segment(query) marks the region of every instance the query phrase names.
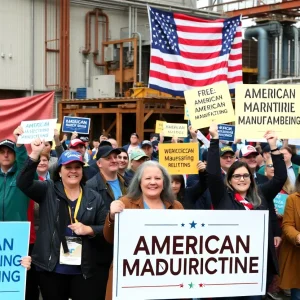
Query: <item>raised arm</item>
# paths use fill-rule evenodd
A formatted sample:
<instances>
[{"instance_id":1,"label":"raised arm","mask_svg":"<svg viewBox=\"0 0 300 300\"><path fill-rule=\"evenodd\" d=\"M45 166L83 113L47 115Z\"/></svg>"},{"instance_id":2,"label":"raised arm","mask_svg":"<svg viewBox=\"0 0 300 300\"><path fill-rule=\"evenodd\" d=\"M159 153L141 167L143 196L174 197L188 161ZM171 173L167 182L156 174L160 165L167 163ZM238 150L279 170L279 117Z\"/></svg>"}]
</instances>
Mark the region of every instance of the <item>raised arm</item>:
<instances>
[{"instance_id":1,"label":"raised arm","mask_svg":"<svg viewBox=\"0 0 300 300\"><path fill-rule=\"evenodd\" d=\"M215 208L217 208L221 201L224 196L225 189L224 182L221 170L219 150L219 140L218 129L217 124L213 123L209 129L210 135L213 137L210 141L210 146L208 149L208 156L206 169L207 175L208 186L211 196L212 203Z\"/></svg>"},{"instance_id":2,"label":"raised arm","mask_svg":"<svg viewBox=\"0 0 300 300\"><path fill-rule=\"evenodd\" d=\"M31 145L32 149L32 152L26 162L25 160L23 169L20 172L17 177L16 183L19 189L23 191L26 195L35 201L39 203L43 201L47 189L48 183L45 181L39 181L34 179L36 173L36 169L39 163L39 156L41 152L44 148L44 142L40 141L40 139L36 139Z\"/></svg>"}]
</instances>

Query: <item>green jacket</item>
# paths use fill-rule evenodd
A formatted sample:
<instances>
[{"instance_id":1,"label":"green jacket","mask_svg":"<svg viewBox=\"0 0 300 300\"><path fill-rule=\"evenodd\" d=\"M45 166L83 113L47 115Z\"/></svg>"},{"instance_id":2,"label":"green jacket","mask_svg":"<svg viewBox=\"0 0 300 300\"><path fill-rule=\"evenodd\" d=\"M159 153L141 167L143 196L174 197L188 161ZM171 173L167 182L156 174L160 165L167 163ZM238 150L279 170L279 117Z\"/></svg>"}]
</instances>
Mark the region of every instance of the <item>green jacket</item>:
<instances>
[{"instance_id":1,"label":"green jacket","mask_svg":"<svg viewBox=\"0 0 300 300\"><path fill-rule=\"evenodd\" d=\"M14 164L10 171L6 174L2 172L0 167L0 221L28 221L27 214L28 206L29 202L29 198L16 186L16 179L21 169L22 169L27 158L28 157L26 149L24 145L20 147L15 147L16 159Z\"/></svg>"}]
</instances>

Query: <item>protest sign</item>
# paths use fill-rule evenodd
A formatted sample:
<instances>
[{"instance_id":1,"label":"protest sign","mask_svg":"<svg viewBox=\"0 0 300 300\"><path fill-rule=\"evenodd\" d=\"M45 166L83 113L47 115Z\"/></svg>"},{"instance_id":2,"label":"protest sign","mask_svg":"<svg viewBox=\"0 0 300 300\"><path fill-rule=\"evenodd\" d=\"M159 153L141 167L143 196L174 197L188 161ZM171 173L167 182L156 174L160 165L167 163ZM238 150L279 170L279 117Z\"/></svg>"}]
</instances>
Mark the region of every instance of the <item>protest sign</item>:
<instances>
[{"instance_id":1,"label":"protest sign","mask_svg":"<svg viewBox=\"0 0 300 300\"><path fill-rule=\"evenodd\" d=\"M28 222L0 222L0 299L19 300L24 300L25 298L26 276L27 272L25 268L21 266L20 261L23 256L28 256L30 223Z\"/></svg>"},{"instance_id":2,"label":"protest sign","mask_svg":"<svg viewBox=\"0 0 300 300\"><path fill-rule=\"evenodd\" d=\"M268 211L222 211L180 210L133 210L127 209L116 216L114 232L113 299L119 300L138 299L172 299L230 297L256 295L264 295L266 286L266 273L268 246Z\"/></svg>"},{"instance_id":3,"label":"protest sign","mask_svg":"<svg viewBox=\"0 0 300 300\"><path fill-rule=\"evenodd\" d=\"M160 133L163 131L163 127L166 122L164 121L157 120L156 122L155 133L161 134Z\"/></svg>"},{"instance_id":4,"label":"protest sign","mask_svg":"<svg viewBox=\"0 0 300 300\"><path fill-rule=\"evenodd\" d=\"M166 121L163 125L163 132L164 136L169 137L187 137L187 124L171 123L166 123Z\"/></svg>"},{"instance_id":5,"label":"protest sign","mask_svg":"<svg viewBox=\"0 0 300 300\"><path fill-rule=\"evenodd\" d=\"M250 85L236 85L235 106L236 117L235 121L236 131L236 138L243 138L247 135L247 139L254 138L262 138L267 130L274 130L279 138L299 138L300 126L300 101L298 101L300 94L300 85L260 85L256 84Z\"/></svg>"},{"instance_id":6,"label":"protest sign","mask_svg":"<svg viewBox=\"0 0 300 300\"><path fill-rule=\"evenodd\" d=\"M168 170L169 174L198 174L197 165L196 167L199 157L199 150L198 143L168 143L164 144L160 143L159 146L159 163L165 167Z\"/></svg>"},{"instance_id":7,"label":"protest sign","mask_svg":"<svg viewBox=\"0 0 300 300\"><path fill-rule=\"evenodd\" d=\"M286 194L277 194L277 195L273 200L275 207L276 208L278 213L281 215L285 214L284 213L284 209L285 209L286 202L288 195Z\"/></svg>"},{"instance_id":8,"label":"protest sign","mask_svg":"<svg viewBox=\"0 0 300 300\"><path fill-rule=\"evenodd\" d=\"M300 139L289 139L288 142L289 145L294 145L299 146L300 144Z\"/></svg>"},{"instance_id":9,"label":"protest sign","mask_svg":"<svg viewBox=\"0 0 300 300\"><path fill-rule=\"evenodd\" d=\"M234 121L234 112L231 98L228 87L227 83L221 83L208 86L187 91L184 92L186 103L188 110L191 123L193 127L198 129L202 128L209 127L213 121L218 124L231 122Z\"/></svg>"},{"instance_id":10,"label":"protest sign","mask_svg":"<svg viewBox=\"0 0 300 300\"><path fill-rule=\"evenodd\" d=\"M221 124L217 126L219 127L218 128L219 140L233 142L235 138L235 126L226 124Z\"/></svg>"},{"instance_id":11,"label":"protest sign","mask_svg":"<svg viewBox=\"0 0 300 300\"><path fill-rule=\"evenodd\" d=\"M53 139L54 134L54 130L56 126L57 119L46 119L46 120L24 121L21 122L21 125L23 128L24 133L18 137L17 142L19 144L31 144L31 143L34 139L39 138L42 140L48 141L52 141Z\"/></svg>"},{"instance_id":12,"label":"protest sign","mask_svg":"<svg viewBox=\"0 0 300 300\"><path fill-rule=\"evenodd\" d=\"M198 130L197 133L197 139L202 141L203 144L208 148L210 145L210 141L204 136L200 130Z\"/></svg>"},{"instance_id":13,"label":"protest sign","mask_svg":"<svg viewBox=\"0 0 300 300\"><path fill-rule=\"evenodd\" d=\"M184 120L189 120L189 116L188 109L185 103L184 108Z\"/></svg>"},{"instance_id":14,"label":"protest sign","mask_svg":"<svg viewBox=\"0 0 300 300\"><path fill-rule=\"evenodd\" d=\"M90 118L72 117L64 116L63 123L62 132L73 132L75 131L80 134L89 134L90 124Z\"/></svg>"}]
</instances>

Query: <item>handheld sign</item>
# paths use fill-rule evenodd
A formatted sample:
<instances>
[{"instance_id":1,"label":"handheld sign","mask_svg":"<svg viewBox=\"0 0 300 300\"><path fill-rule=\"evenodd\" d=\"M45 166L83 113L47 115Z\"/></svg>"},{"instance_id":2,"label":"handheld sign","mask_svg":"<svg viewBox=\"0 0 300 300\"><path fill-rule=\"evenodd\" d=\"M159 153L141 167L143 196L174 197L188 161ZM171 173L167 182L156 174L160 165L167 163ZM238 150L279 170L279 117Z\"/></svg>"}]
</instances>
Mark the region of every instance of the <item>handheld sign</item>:
<instances>
[{"instance_id":1,"label":"handheld sign","mask_svg":"<svg viewBox=\"0 0 300 300\"><path fill-rule=\"evenodd\" d=\"M200 140L201 140L201 141L205 146L206 147L208 148L210 145L210 141L204 136L200 130L198 130L197 133L197 139Z\"/></svg>"},{"instance_id":2,"label":"handheld sign","mask_svg":"<svg viewBox=\"0 0 300 300\"><path fill-rule=\"evenodd\" d=\"M64 116L63 123L62 132L73 132L75 131L80 134L89 134L90 124L90 118L72 117Z\"/></svg>"},{"instance_id":3,"label":"handheld sign","mask_svg":"<svg viewBox=\"0 0 300 300\"><path fill-rule=\"evenodd\" d=\"M164 136L169 137L187 137L187 124L171 123L164 123L163 126L163 132Z\"/></svg>"},{"instance_id":4,"label":"handheld sign","mask_svg":"<svg viewBox=\"0 0 300 300\"><path fill-rule=\"evenodd\" d=\"M23 256L28 256L30 222L0 222L0 299L19 300L24 300L25 298L26 278L27 270L21 266L20 261Z\"/></svg>"},{"instance_id":5,"label":"handheld sign","mask_svg":"<svg viewBox=\"0 0 300 300\"><path fill-rule=\"evenodd\" d=\"M274 130L279 137L284 139L289 138L294 139L299 138L300 126L300 85L273 85L265 84L241 85L236 85L235 96L236 99L235 104L236 120L235 118L236 134L236 138L243 138L247 135L247 139L258 138L262 138L267 130Z\"/></svg>"},{"instance_id":6,"label":"handheld sign","mask_svg":"<svg viewBox=\"0 0 300 300\"><path fill-rule=\"evenodd\" d=\"M227 141L232 142L233 142L235 137L235 126L226 124L221 124L217 126L219 127L218 128L219 140Z\"/></svg>"},{"instance_id":7,"label":"handheld sign","mask_svg":"<svg viewBox=\"0 0 300 300\"><path fill-rule=\"evenodd\" d=\"M257 295L264 295L266 286L266 275L268 244L268 211L216 211L162 209L158 210L144 209L134 210L126 209L121 213L117 215L114 226L114 254L113 277L113 299L117 300L140 299L172 299L230 297Z\"/></svg>"},{"instance_id":8,"label":"handheld sign","mask_svg":"<svg viewBox=\"0 0 300 300\"><path fill-rule=\"evenodd\" d=\"M275 207L276 208L278 213L281 215L285 214L284 213L286 202L288 195L286 194L277 194L277 195L273 200Z\"/></svg>"},{"instance_id":9,"label":"handheld sign","mask_svg":"<svg viewBox=\"0 0 300 300\"><path fill-rule=\"evenodd\" d=\"M288 142L289 145L294 145L299 146L300 144L300 139L289 139Z\"/></svg>"},{"instance_id":10,"label":"handheld sign","mask_svg":"<svg viewBox=\"0 0 300 300\"><path fill-rule=\"evenodd\" d=\"M164 144L160 143L159 146L159 163L165 167L168 170L169 174L198 174L197 164L199 157L199 150L198 143L168 143Z\"/></svg>"},{"instance_id":11,"label":"handheld sign","mask_svg":"<svg viewBox=\"0 0 300 300\"><path fill-rule=\"evenodd\" d=\"M187 107L189 114L190 120L192 124L193 128L201 129L202 128L209 127L213 121L219 124L226 123L234 121L234 112L231 98L228 87L227 83L221 83L186 91L184 93Z\"/></svg>"},{"instance_id":12,"label":"handheld sign","mask_svg":"<svg viewBox=\"0 0 300 300\"><path fill-rule=\"evenodd\" d=\"M34 139L39 138L42 140L48 141L52 141L53 139L54 134L54 130L56 126L57 119L44 119L46 120L26 121L22 121L21 123L24 133L18 137L17 142L19 144L30 144Z\"/></svg>"},{"instance_id":13,"label":"handheld sign","mask_svg":"<svg viewBox=\"0 0 300 300\"><path fill-rule=\"evenodd\" d=\"M185 103L184 108L184 120L189 120L190 117L189 116L188 109Z\"/></svg>"},{"instance_id":14,"label":"handheld sign","mask_svg":"<svg viewBox=\"0 0 300 300\"><path fill-rule=\"evenodd\" d=\"M160 133L163 131L163 127L166 122L164 121L157 120L156 122L155 133L161 134Z\"/></svg>"}]
</instances>

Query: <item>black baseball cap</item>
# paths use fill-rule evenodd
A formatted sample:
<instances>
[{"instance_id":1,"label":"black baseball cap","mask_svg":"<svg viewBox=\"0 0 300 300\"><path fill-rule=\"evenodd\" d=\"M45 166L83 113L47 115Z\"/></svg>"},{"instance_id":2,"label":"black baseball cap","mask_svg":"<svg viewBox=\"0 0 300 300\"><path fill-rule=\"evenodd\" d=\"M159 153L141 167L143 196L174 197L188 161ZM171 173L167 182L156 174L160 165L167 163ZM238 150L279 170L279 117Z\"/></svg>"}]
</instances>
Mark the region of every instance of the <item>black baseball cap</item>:
<instances>
[{"instance_id":1,"label":"black baseball cap","mask_svg":"<svg viewBox=\"0 0 300 300\"><path fill-rule=\"evenodd\" d=\"M114 148L111 146L101 146L103 147L99 147L98 150L96 157L96 160L99 160L100 158L104 158L109 156L112 152L113 153L120 154L121 153L120 149L116 148Z\"/></svg>"},{"instance_id":2,"label":"black baseball cap","mask_svg":"<svg viewBox=\"0 0 300 300\"><path fill-rule=\"evenodd\" d=\"M6 140L2 140L0 143L0 147L4 146L9 148L10 149L15 152L14 146L15 148L15 143L12 141L8 139L4 139Z\"/></svg>"}]
</instances>

